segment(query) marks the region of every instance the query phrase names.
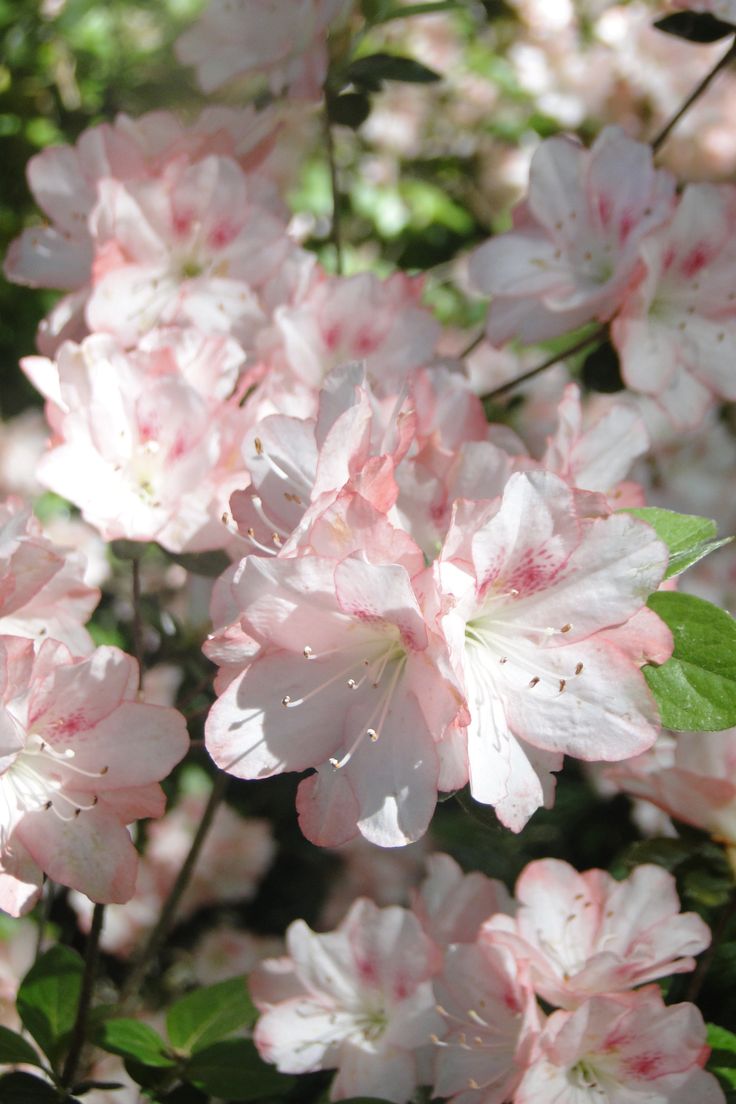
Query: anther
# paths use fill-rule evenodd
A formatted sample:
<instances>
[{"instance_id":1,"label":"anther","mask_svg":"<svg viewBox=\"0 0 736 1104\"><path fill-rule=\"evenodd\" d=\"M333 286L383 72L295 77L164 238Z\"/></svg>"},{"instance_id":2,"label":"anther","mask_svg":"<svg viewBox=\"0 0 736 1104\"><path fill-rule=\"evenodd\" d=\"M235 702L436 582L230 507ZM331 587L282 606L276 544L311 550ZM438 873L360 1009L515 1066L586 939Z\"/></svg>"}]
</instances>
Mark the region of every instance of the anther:
<instances>
[{"instance_id":1,"label":"anther","mask_svg":"<svg viewBox=\"0 0 736 1104\"><path fill-rule=\"evenodd\" d=\"M572 624L568 623L567 623L559 630L563 633L567 633L571 631L572 629Z\"/></svg>"},{"instance_id":2,"label":"anther","mask_svg":"<svg viewBox=\"0 0 736 1104\"><path fill-rule=\"evenodd\" d=\"M500 664L504 664L508 662L508 657L503 656L505 657L500 657L499 662Z\"/></svg>"},{"instance_id":3,"label":"anther","mask_svg":"<svg viewBox=\"0 0 736 1104\"><path fill-rule=\"evenodd\" d=\"M560 679L559 682L559 692L562 693L565 689L567 683L567 679Z\"/></svg>"},{"instance_id":4,"label":"anther","mask_svg":"<svg viewBox=\"0 0 736 1104\"><path fill-rule=\"evenodd\" d=\"M263 454L263 447L262 442L257 436L254 441L254 444L256 452L259 456Z\"/></svg>"},{"instance_id":5,"label":"anther","mask_svg":"<svg viewBox=\"0 0 736 1104\"><path fill-rule=\"evenodd\" d=\"M278 533L274 532L272 534L272 541L275 546L281 547L282 543L281 538Z\"/></svg>"},{"instance_id":6,"label":"anther","mask_svg":"<svg viewBox=\"0 0 736 1104\"><path fill-rule=\"evenodd\" d=\"M285 695L282 699L282 705L284 706L288 706L291 702L292 698L288 695Z\"/></svg>"},{"instance_id":7,"label":"anther","mask_svg":"<svg viewBox=\"0 0 736 1104\"><path fill-rule=\"evenodd\" d=\"M575 669L575 674L579 676L582 672L584 668L584 666L583 662L578 662Z\"/></svg>"},{"instance_id":8,"label":"anther","mask_svg":"<svg viewBox=\"0 0 736 1104\"><path fill-rule=\"evenodd\" d=\"M303 656L308 659L313 655L313 649L308 645L303 648Z\"/></svg>"},{"instance_id":9,"label":"anther","mask_svg":"<svg viewBox=\"0 0 736 1104\"><path fill-rule=\"evenodd\" d=\"M371 741L375 743L379 739L379 734L376 730L372 728L368 728L366 733Z\"/></svg>"},{"instance_id":10,"label":"anther","mask_svg":"<svg viewBox=\"0 0 736 1104\"><path fill-rule=\"evenodd\" d=\"M538 676L534 676L530 681L528 685L529 685L529 688L534 688L540 682L540 678Z\"/></svg>"},{"instance_id":11,"label":"anther","mask_svg":"<svg viewBox=\"0 0 736 1104\"><path fill-rule=\"evenodd\" d=\"M351 678L347 680L347 685L349 689L354 690L356 689L358 684L355 679Z\"/></svg>"}]
</instances>

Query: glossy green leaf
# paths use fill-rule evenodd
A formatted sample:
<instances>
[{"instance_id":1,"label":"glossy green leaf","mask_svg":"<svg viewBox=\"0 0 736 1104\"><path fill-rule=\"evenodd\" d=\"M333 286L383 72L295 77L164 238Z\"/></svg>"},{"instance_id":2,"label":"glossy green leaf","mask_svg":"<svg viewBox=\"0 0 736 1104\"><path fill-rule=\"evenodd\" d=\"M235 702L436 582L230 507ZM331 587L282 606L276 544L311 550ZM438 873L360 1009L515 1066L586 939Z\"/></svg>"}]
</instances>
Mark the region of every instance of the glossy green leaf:
<instances>
[{"instance_id":1,"label":"glossy green leaf","mask_svg":"<svg viewBox=\"0 0 736 1104\"><path fill-rule=\"evenodd\" d=\"M40 1066L41 1062L37 1053L24 1037L5 1027L0 1026L0 1064L28 1064Z\"/></svg>"},{"instance_id":2,"label":"glossy green leaf","mask_svg":"<svg viewBox=\"0 0 736 1104\"><path fill-rule=\"evenodd\" d=\"M75 1021L84 967L82 959L74 950L57 944L40 957L23 980L17 996L17 1009L24 1025L53 1064L59 1057Z\"/></svg>"},{"instance_id":3,"label":"glossy green leaf","mask_svg":"<svg viewBox=\"0 0 736 1104\"><path fill-rule=\"evenodd\" d=\"M213 1096L223 1098L229 1101L250 1101L272 1096L282 1099L284 1095L294 1084L294 1078L282 1075L272 1066L265 1064L260 1058L254 1044L250 1040L234 1039L219 1042L197 1052L188 1063L184 1077L196 1087Z\"/></svg>"},{"instance_id":4,"label":"glossy green leaf","mask_svg":"<svg viewBox=\"0 0 736 1104\"><path fill-rule=\"evenodd\" d=\"M252 1025L257 1017L257 1012L249 996L244 978L235 978L193 992L180 999L169 1008L166 1021L169 1038L172 1045L179 1053L192 1054L222 1040L243 1027Z\"/></svg>"},{"instance_id":5,"label":"glossy green leaf","mask_svg":"<svg viewBox=\"0 0 736 1104\"><path fill-rule=\"evenodd\" d=\"M667 545L670 556L665 578L670 578L680 573L716 549L730 542L733 538L717 539L717 524L709 519L691 515L686 515L663 509L648 507L646 508L634 508L623 511L643 520L652 526L660 539Z\"/></svg>"},{"instance_id":6,"label":"glossy green leaf","mask_svg":"<svg viewBox=\"0 0 736 1104\"><path fill-rule=\"evenodd\" d=\"M715 1050L727 1051L736 1055L736 1034L723 1027L708 1022L707 1027L707 1042L708 1046Z\"/></svg>"},{"instance_id":7,"label":"glossy green leaf","mask_svg":"<svg viewBox=\"0 0 736 1104\"><path fill-rule=\"evenodd\" d=\"M673 657L661 666L650 665L643 668L643 672L659 706L663 725L675 731L719 731L736 725L736 621L726 612L699 598L674 592L658 592L650 597L648 605L672 630L674 641Z\"/></svg>"},{"instance_id":8,"label":"glossy green leaf","mask_svg":"<svg viewBox=\"0 0 736 1104\"><path fill-rule=\"evenodd\" d=\"M152 1027L138 1020L127 1018L109 1019L101 1024L95 1034L95 1041L98 1046L109 1052L154 1068L173 1067L176 1063L166 1052L166 1043Z\"/></svg>"},{"instance_id":9,"label":"glossy green leaf","mask_svg":"<svg viewBox=\"0 0 736 1104\"><path fill-rule=\"evenodd\" d=\"M346 81L375 91L384 80L413 83L433 83L441 80L441 75L413 59L385 53L378 53L352 61L346 71Z\"/></svg>"}]
</instances>

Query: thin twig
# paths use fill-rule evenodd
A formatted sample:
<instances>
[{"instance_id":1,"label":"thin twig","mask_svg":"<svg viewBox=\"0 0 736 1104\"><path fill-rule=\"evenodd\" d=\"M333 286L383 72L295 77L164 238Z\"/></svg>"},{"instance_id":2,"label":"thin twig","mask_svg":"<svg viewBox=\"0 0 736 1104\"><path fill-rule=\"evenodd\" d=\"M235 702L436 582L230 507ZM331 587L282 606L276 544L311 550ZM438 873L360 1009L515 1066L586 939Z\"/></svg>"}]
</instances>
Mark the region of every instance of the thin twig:
<instances>
[{"instance_id":1,"label":"thin twig","mask_svg":"<svg viewBox=\"0 0 736 1104\"><path fill-rule=\"evenodd\" d=\"M99 943L103 925L105 906L97 903L94 908L91 927L87 942L84 971L82 981L76 1018L72 1032L71 1041L61 1079L62 1086L68 1088L73 1085L80 1059L86 1040L87 1025L97 972L99 953Z\"/></svg>"},{"instance_id":2,"label":"thin twig","mask_svg":"<svg viewBox=\"0 0 736 1104\"><path fill-rule=\"evenodd\" d=\"M527 381L560 361L581 351L606 336L608 327L606 323L592 333L563 350L555 354L540 364L520 376L513 379L480 397L484 401L490 400Z\"/></svg>"},{"instance_id":3,"label":"thin twig","mask_svg":"<svg viewBox=\"0 0 736 1104\"><path fill-rule=\"evenodd\" d=\"M465 348L459 355L459 359L464 359L477 349L482 343L486 335L484 326L480 332Z\"/></svg>"},{"instance_id":4,"label":"thin twig","mask_svg":"<svg viewBox=\"0 0 736 1104\"><path fill-rule=\"evenodd\" d=\"M141 609L141 591L140 562L137 557L132 559L132 595L133 617L132 627L134 652L138 665L138 690L142 691L143 679L143 658L144 654L143 643L143 631Z\"/></svg>"},{"instance_id":5,"label":"thin twig","mask_svg":"<svg viewBox=\"0 0 736 1104\"><path fill-rule=\"evenodd\" d=\"M325 139L330 175L332 195L332 216L330 237L335 250L336 270L338 275L342 275L344 270L344 262L340 214L340 192L334 138L326 101L324 115L324 125Z\"/></svg>"},{"instance_id":6,"label":"thin twig","mask_svg":"<svg viewBox=\"0 0 736 1104\"><path fill-rule=\"evenodd\" d=\"M151 963L155 957L174 923L177 909L188 885L196 863L218 807L224 797L228 782L228 776L223 772L219 772L215 780L208 802L186 858L163 906L157 922L133 965L129 975L121 991L120 1000L120 1007L125 1008L136 994L145 978Z\"/></svg>"},{"instance_id":7,"label":"thin twig","mask_svg":"<svg viewBox=\"0 0 736 1104\"><path fill-rule=\"evenodd\" d=\"M691 107L703 94L720 71L736 58L736 38L731 44L728 50L698 85L673 116L660 131L651 142L653 152L657 153L667 139L674 128Z\"/></svg>"}]
</instances>

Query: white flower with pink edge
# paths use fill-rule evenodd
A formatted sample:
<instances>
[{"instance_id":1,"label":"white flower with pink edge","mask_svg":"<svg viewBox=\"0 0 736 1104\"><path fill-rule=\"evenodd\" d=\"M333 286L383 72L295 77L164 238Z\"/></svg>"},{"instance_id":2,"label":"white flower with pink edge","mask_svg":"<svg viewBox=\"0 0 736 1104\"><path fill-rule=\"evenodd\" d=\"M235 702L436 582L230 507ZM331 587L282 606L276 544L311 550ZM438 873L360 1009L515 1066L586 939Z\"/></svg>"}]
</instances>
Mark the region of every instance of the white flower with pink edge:
<instances>
[{"instance_id":1,"label":"white flower with pink edge","mask_svg":"<svg viewBox=\"0 0 736 1104\"><path fill-rule=\"evenodd\" d=\"M670 217L674 209L674 179L662 170L655 170L650 147L629 139L619 127L605 127L589 151L566 136L544 140L532 159L528 199L514 210L514 230L490 240L473 255L470 272L479 291L493 296L486 329L492 344L500 345L513 338L529 343L545 340L595 320L606 321L618 310L640 266L638 248L644 237Z\"/></svg>"},{"instance_id":2,"label":"white flower with pink edge","mask_svg":"<svg viewBox=\"0 0 736 1104\"><path fill-rule=\"evenodd\" d=\"M411 1098L418 1082L417 1055L431 1047L432 1036L443 1030L443 1022L436 1010L431 978L440 967L440 954L410 911L394 906L380 910L368 899L358 899L336 931L317 935L300 919L287 929L287 957L265 961L250 977L251 996L262 1013L253 1036L261 1056L285 1073L304 1073L322 1069L338 1069L329 1094L333 1101L364 1095L403 1104Z\"/></svg>"},{"instance_id":3,"label":"white flower with pink edge","mask_svg":"<svg viewBox=\"0 0 736 1104\"><path fill-rule=\"evenodd\" d=\"M141 817L161 816L166 801L159 784L186 753L189 745L184 717L172 709L148 705L137 701L137 662L114 647L98 647L89 658L75 659L62 644L46 640L36 655L32 641L3 636L0 640L0 792L0 907L15 916L27 911L37 900L44 873L60 884L78 889L97 902L123 902L133 896L138 856L125 825Z\"/></svg>"}]
</instances>

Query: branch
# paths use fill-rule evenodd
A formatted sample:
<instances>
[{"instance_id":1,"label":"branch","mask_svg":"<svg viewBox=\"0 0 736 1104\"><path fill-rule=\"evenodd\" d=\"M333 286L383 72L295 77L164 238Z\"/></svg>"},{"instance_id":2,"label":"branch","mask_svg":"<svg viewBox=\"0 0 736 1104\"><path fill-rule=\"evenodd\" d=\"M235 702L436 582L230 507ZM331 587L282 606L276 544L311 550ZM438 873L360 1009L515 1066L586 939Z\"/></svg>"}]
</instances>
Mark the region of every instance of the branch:
<instances>
[{"instance_id":1,"label":"branch","mask_svg":"<svg viewBox=\"0 0 736 1104\"><path fill-rule=\"evenodd\" d=\"M660 131L651 142L652 150L656 154L667 139L674 128L686 113L708 88L718 73L736 58L736 39L734 39L728 50L698 85L673 116Z\"/></svg>"},{"instance_id":2,"label":"branch","mask_svg":"<svg viewBox=\"0 0 736 1104\"><path fill-rule=\"evenodd\" d=\"M85 1044L88 1019L96 977L99 954L99 942L104 920L104 905L96 904L94 908L91 927L87 942L85 961L76 1019L72 1031L71 1041L61 1079L61 1085L65 1088L71 1087L75 1079L81 1055Z\"/></svg>"},{"instance_id":3,"label":"branch","mask_svg":"<svg viewBox=\"0 0 736 1104\"><path fill-rule=\"evenodd\" d=\"M494 389L481 397L482 401L490 400L527 381L557 363L583 350L594 343L599 341L607 335L608 329L608 324L604 324L584 338L563 350L555 354L540 364L518 377Z\"/></svg>"},{"instance_id":4,"label":"branch","mask_svg":"<svg viewBox=\"0 0 736 1104\"><path fill-rule=\"evenodd\" d=\"M147 974L150 964L156 956L175 921L176 912L190 879L216 812L224 796L229 779L225 772L219 772L215 780L208 802L186 858L163 906L158 921L150 933L121 991L120 998L120 1007L125 1008L138 991Z\"/></svg>"}]
</instances>

